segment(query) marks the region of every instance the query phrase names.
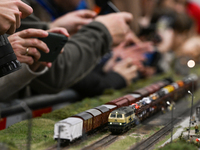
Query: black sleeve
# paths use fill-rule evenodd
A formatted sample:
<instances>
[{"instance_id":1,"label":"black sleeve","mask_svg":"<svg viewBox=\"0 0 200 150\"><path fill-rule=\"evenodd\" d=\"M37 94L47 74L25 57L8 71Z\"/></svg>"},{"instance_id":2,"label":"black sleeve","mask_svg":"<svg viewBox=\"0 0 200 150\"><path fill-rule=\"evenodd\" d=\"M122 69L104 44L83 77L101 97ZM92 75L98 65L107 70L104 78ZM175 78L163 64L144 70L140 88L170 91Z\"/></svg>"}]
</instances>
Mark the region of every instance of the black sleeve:
<instances>
[{"instance_id":1,"label":"black sleeve","mask_svg":"<svg viewBox=\"0 0 200 150\"><path fill-rule=\"evenodd\" d=\"M107 89L120 89L126 87L126 83L123 77L122 77L118 74L114 72L110 72L104 75L93 71L83 79L71 87L70 88L76 91L83 97L91 97L103 94L103 92Z\"/></svg>"}]
</instances>

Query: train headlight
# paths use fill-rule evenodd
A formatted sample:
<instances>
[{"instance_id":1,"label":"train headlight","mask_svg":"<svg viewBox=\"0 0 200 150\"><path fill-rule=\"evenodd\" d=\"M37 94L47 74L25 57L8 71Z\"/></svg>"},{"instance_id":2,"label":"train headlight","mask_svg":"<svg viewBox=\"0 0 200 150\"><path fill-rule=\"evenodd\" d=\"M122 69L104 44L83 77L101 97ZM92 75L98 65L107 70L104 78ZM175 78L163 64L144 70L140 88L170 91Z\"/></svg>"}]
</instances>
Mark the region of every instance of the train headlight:
<instances>
[{"instance_id":1,"label":"train headlight","mask_svg":"<svg viewBox=\"0 0 200 150\"><path fill-rule=\"evenodd\" d=\"M122 125L122 123L119 124Z\"/></svg>"},{"instance_id":2,"label":"train headlight","mask_svg":"<svg viewBox=\"0 0 200 150\"><path fill-rule=\"evenodd\" d=\"M109 123L112 125L112 122Z\"/></svg>"}]
</instances>

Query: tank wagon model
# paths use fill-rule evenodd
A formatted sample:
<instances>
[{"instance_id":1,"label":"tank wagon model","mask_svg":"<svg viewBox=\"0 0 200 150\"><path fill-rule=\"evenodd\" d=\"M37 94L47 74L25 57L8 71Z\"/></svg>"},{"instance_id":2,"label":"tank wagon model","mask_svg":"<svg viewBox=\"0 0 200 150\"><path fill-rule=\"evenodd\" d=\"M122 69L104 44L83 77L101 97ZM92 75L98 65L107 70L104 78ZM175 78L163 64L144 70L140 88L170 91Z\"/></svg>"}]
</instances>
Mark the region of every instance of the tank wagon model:
<instances>
[{"instance_id":1,"label":"tank wagon model","mask_svg":"<svg viewBox=\"0 0 200 150\"><path fill-rule=\"evenodd\" d=\"M197 76L192 75L181 80L173 83L169 80L163 80L150 85L135 91L129 94L116 99L109 102L105 104L86 111L70 117L66 119L60 121L55 124L54 131L54 140L60 140L65 143L66 141L71 142L79 138L88 133L92 132L97 129L108 124L111 132L117 133L123 132L130 128L134 124L139 121L143 121L146 118L150 116L160 110L162 106L166 105L166 100L173 101L177 100L184 95L187 91L193 89L194 91L197 87ZM111 117L115 115L115 117Z\"/></svg>"}]
</instances>

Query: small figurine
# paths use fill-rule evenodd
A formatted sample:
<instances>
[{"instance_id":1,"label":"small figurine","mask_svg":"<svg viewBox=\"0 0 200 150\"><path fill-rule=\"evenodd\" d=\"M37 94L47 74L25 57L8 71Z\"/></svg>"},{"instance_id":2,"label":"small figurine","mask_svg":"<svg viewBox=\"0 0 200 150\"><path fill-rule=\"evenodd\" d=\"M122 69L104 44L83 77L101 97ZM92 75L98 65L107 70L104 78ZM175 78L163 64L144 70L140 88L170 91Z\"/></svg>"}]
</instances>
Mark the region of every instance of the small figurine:
<instances>
[{"instance_id":1,"label":"small figurine","mask_svg":"<svg viewBox=\"0 0 200 150\"><path fill-rule=\"evenodd\" d=\"M196 125L195 128L195 134L197 134L199 132L198 127L198 125Z\"/></svg>"}]
</instances>

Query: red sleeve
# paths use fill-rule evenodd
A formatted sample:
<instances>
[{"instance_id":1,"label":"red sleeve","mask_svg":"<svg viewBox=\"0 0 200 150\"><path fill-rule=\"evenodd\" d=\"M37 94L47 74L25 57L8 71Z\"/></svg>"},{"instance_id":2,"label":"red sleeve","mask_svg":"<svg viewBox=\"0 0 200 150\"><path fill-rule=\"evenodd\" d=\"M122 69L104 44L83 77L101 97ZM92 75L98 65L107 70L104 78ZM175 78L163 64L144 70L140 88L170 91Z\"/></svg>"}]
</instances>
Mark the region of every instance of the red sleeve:
<instances>
[{"instance_id":1,"label":"red sleeve","mask_svg":"<svg viewBox=\"0 0 200 150\"><path fill-rule=\"evenodd\" d=\"M193 3L188 3L187 6L187 11L189 15L193 18L197 25L197 30L200 35L200 8L197 4Z\"/></svg>"}]
</instances>

